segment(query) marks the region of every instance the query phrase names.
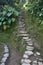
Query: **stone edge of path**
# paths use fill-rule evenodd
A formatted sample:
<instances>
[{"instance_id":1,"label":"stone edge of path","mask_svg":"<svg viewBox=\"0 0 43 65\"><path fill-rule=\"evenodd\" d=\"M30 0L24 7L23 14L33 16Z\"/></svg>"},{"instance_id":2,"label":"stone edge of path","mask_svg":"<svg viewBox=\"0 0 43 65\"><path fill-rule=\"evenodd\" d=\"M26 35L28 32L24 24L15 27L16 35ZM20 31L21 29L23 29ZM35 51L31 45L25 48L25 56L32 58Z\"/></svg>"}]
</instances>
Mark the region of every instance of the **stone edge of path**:
<instances>
[{"instance_id":1,"label":"stone edge of path","mask_svg":"<svg viewBox=\"0 0 43 65\"><path fill-rule=\"evenodd\" d=\"M6 65L7 60L8 60L10 52L9 54L9 48L7 44L0 42L3 46L4 48L4 50L2 58L0 62L0 65Z\"/></svg>"}]
</instances>

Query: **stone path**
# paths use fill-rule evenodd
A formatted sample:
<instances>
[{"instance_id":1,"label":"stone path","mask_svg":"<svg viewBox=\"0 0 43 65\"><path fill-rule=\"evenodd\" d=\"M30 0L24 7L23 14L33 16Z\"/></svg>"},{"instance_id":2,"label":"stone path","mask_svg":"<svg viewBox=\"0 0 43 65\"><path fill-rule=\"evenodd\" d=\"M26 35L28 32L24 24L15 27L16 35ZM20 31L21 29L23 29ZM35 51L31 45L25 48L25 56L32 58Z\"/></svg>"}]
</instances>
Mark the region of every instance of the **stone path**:
<instances>
[{"instance_id":1,"label":"stone path","mask_svg":"<svg viewBox=\"0 0 43 65\"><path fill-rule=\"evenodd\" d=\"M26 50L25 50L22 58L21 61L21 65L43 65L43 58L42 60L41 56L40 52L36 51L35 50L34 45L32 41L29 37L29 33L28 35L26 28L25 27L24 17L22 16L25 16L21 13L19 17L19 23L18 30L19 36L23 37L22 38L26 43ZM11 51L10 56L9 62L8 65L16 65L20 64L19 62L20 58L18 57L20 57L17 51L15 49ZM8 60L9 56L9 49L7 45L3 43L2 43L4 47L4 51L2 59L0 63L0 65L6 65L6 61ZM18 59L19 59L19 60L18 61Z\"/></svg>"},{"instance_id":2,"label":"stone path","mask_svg":"<svg viewBox=\"0 0 43 65\"><path fill-rule=\"evenodd\" d=\"M43 65L43 58L42 60L40 52L36 51L35 50L34 45L32 41L29 37L29 35L26 30L25 27L24 16L23 18L24 14L22 12L19 17L19 23L18 30L19 36L21 36L26 43L27 44L26 49L21 60L21 65Z\"/></svg>"},{"instance_id":3,"label":"stone path","mask_svg":"<svg viewBox=\"0 0 43 65\"><path fill-rule=\"evenodd\" d=\"M9 56L9 50L8 46L4 43L2 43L2 44L4 48L3 56L0 62L0 65L6 65L6 61L8 60Z\"/></svg>"}]
</instances>

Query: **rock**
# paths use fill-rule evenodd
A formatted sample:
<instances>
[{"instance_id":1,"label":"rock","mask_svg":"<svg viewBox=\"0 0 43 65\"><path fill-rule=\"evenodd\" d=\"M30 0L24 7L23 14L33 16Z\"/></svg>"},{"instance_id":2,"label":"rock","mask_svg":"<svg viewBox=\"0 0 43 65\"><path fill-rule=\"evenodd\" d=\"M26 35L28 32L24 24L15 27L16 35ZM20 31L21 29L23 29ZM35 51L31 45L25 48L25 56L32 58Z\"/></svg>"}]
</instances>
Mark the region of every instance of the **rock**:
<instances>
[{"instance_id":1,"label":"rock","mask_svg":"<svg viewBox=\"0 0 43 65\"><path fill-rule=\"evenodd\" d=\"M31 64L22 63L22 65L29 65Z\"/></svg>"},{"instance_id":2,"label":"rock","mask_svg":"<svg viewBox=\"0 0 43 65\"><path fill-rule=\"evenodd\" d=\"M9 57L9 53L7 53L3 55L5 56L3 57L7 57L5 58Z\"/></svg>"},{"instance_id":3,"label":"rock","mask_svg":"<svg viewBox=\"0 0 43 65\"><path fill-rule=\"evenodd\" d=\"M33 46L33 43L29 43L28 41L28 45L31 46Z\"/></svg>"},{"instance_id":4,"label":"rock","mask_svg":"<svg viewBox=\"0 0 43 65\"><path fill-rule=\"evenodd\" d=\"M26 63L27 64L31 63L31 60L29 59L23 59L22 58L21 63Z\"/></svg>"},{"instance_id":5,"label":"rock","mask_svg":"<svg viewBox=\"0 0 43 65\"><path fill-rule=\"evenodd\" d=\"M5 63L1 63L0 65L5 65Z\"/></svg>"},{"instance_id":6,"label":"rock","mask_svg":"<svg viewBox=\"0 0 43 65\"><path fill-rule=\"evenodd\" d=\"M33 61L32 65L37 65L37 60L36 60L34 61Z\"/></svg>"},{"instance_id":7,"label":"rock","mask_svg":"<svg viewBox=\"0 0 43 65\"><path fill-rule=\"evenodd\" d=\"M7 59L7 57L3 57L1 61L3 63L5 63Z\"/></svg>"},{"instance_id":8,"label":"rock","mask_svg":"<svg viewBox=\"0 0 43 65\"><path fill-rule=\"evenodd\" d=\"M25 24L21 25L19 25L20 28L25 26Z\"/></svg>"},{"instance_id":9,"label":"rock","mask_svg":"<svg viewBox=\"0 0 43 65\"><path fill-rule=\"evenodd\" d=\"M25 31L25 29L23 28L19 28L18 32L21 31Z\"/></svg>"},{"instance_id":10,"label":"rock","mask_svg":"<svg viewBox=\"0 0 43 65\"><path fill-rule=\"evenodd\" d=\"M34 47L28 46L27 45L26 50L32 51L33 49L34 51Z\"/></svg>"},{"instance_id":11,"label":"rock","mask_svg":"<svg viewBox=\"0 0 43 65\"><path fill-rule=\"evenodd\" d=\"M8 45L4 45L4 53L10 52L9 51L9 50L7 46Z\"/></svg>"},{"instance_id":12,"label":"rock","mask_svg":"<svg viewBox=\"0 0 43 65\"><path fill-rule=\"evenodd\" d=\"M26 24L24 22L20 22L19 25L21 25Z\"/></svg>"},{"instance_id":13,"label":"rock","mask_svg":"<svg viewBox=\"0 0 43 65\"><path fill-rule=\"evenodd\" d=\"M40 53L38 52L35 53L38 55L40 55Z\"/></svg>"},{"instance_id":14,"label":"rock","mask_svg":"<svg viewBox=\"0 0 43 65\"><path fill-rule=\"evenodd\" d=\"M27 34L27 32L25 31L21 31L20 29L19 33L24 34L22 33Z\"/></svg>"},{"instance_id":15,"label":"rock","mask_svg":"<svg viewBox=\"0 0 43 65\"><path fill-rule=\"evenodd\" d=\"M43 65L43 63L42 62L38 62L38 65Z\"/></svg>"},{"instance_id":16,"label":"rock","mask_svg":"<svg viewBox=\"0 0 43 65\"><path fill-rule=\"evenodd\" d=\"M19 36L26 37L29 35L27 34L19 34Z\"/></svg>"},{"instance_id":17,"label":"rock","mask_svg":"<svg viewBox=\"0 0 43 65\"><path fill-rule=\"evenodd\" d=\"M29 39L29 37L23 37L24 40Z\"/></svg>"},{"instance_id":18,"label":"rock","mask_svg":"<svg viewBox=\"0 0 43 65\"><path fill-rule=\"evenodd\" d=\"M24 58L26 59L29 58L28 55L24 54L23 57Z\"/></svg>"},{"instance_id":19,"label":"rock","mask_svg":"<svg viewBox=\"0 0 43 65\"><path fill-rule=\"evenodd\" d=\"M26 41L27 43L31 41L31 40L28 36L28 40L27 38Z\"/></svg>"},{"instance_id":20,"label":"rock","mask_svg":"<svg viewBox=\"0 0 43 65\"><path fill-rule=\"evenodd\" d=\"M10 52L9 51L9 49L7 47L4 51L4 53Z\"/></svg>"},{"instance_id":21,"label":"rock","mask_svg":"<svg viewBox=\"0 0 43 65\"><path fill-rule=\"evenodd\" d=\"M43 59L41 58L39 58L39 61L43 62Z\"/></svg>"},{"instance_id":22,"label":"rock","mask_svg":"<svg viewBox=\"0 0 43 65\"><path fill-rule=\"evenodd\" d=\"M8 47L6 46L4 46L4 49L8 49Z\"/></svg>"},{"instance_id":23,"label":"rock","mask_svg":"<svg viewBox=\"0 0 43 65\"><path fill-rule=\"evenodd\" d=\"M25 54L30 55L28 56L33 55L33 52L31 51L25 51Z\"/></svg>"}]
</instances>

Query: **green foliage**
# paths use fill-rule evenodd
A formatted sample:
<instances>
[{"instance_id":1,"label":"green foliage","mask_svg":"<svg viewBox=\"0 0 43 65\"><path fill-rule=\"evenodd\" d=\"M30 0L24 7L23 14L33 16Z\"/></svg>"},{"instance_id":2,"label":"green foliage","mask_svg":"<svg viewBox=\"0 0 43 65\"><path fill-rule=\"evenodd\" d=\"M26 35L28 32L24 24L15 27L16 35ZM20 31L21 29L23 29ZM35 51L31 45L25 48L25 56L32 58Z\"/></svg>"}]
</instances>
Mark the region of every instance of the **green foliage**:
<instances>
[{"instance_id":1,"label":"green foliage","mask_svg":"<svg viewBox=\"0 0 43 65\"><path fill-rule=\"evenodd\" d=\"M19 13L15 8L8 6L10 5L4 5L6 6L2 7L2 12L0 9L0 25L1 29L5 30L11 26L12 24L13 23L14 23L17 18L19 14Z\"/></svg>"},{"instance_id":2,"label":"green foliage","mask_svg":"<svg viewBox=\"0 0 43 65\"><path fill-rule=\"evenodd\" d=\"M36 38L38 42L40 47L42 47L40 49L43 56L43 51L42 53L43 49L43 0L31 0L27 7L28 14L30 19L31 24L30 28L31 28L33 29L29 29L31 33L31 35L35 35L33 34L37 35L34 37ZM28 22L28 26L30 25L29 20ZM27 27L27 28L28 28L28 27Z\"/></svg>"},{"instance_id":3,"label":"green foliage","mask_svg":"<svg viewBox=\"0 0 43 65\"><path fill-rule=\"evenodd\" d=\"M28 5L27 9L28 7L28 11L30 11L30 13L34 16L39 18L39 20L43 20L43 0L36 0L32 2ZM41 21L41 23L42 23L42 22Z\"/></svg>"}]
</instances>

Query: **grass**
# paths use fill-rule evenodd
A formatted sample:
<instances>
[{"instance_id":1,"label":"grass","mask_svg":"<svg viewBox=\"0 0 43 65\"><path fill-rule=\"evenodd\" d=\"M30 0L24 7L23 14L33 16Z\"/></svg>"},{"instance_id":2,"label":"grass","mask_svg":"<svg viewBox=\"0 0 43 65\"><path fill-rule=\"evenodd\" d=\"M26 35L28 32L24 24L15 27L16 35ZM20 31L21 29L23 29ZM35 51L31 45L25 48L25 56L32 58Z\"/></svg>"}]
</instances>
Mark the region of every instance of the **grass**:
<instances>
[{"instance_id":1,"label":"grass","mask_svg":"<svg viewBox=\"0 0 43 65\"><path fill-rule=\"evenodd\" d=\"M0 35L0 42L5 42L10 48L10 50L15 49L13 48L17 49L21 57L25 49L26 44L25 46L24 42L22 45L22 38L17 35L18 33L18 25L17 20L15 24L13 24L13 26L11 28L6 31L1 32ZM3 50L3 47L1 48L0 46L0 55Z\"/></svg>"},{"instance_id":2,"label":"grass","mask_svg":"<svg viewBox=\"0 0 43 65\"><path fill-rule=\"evenodd\" d=\"M35 44L34 44L36 49L40 51L43 56L43 31L40 31L40 26L38 25L38 21L39 21L37 17L37 20L34 16L32 21L32 17L28 11L26 14L26 11L24 15L26 26L26 28L27 30L30 35L29 36L31 37Z\"/></svg>"}]
</instances>

